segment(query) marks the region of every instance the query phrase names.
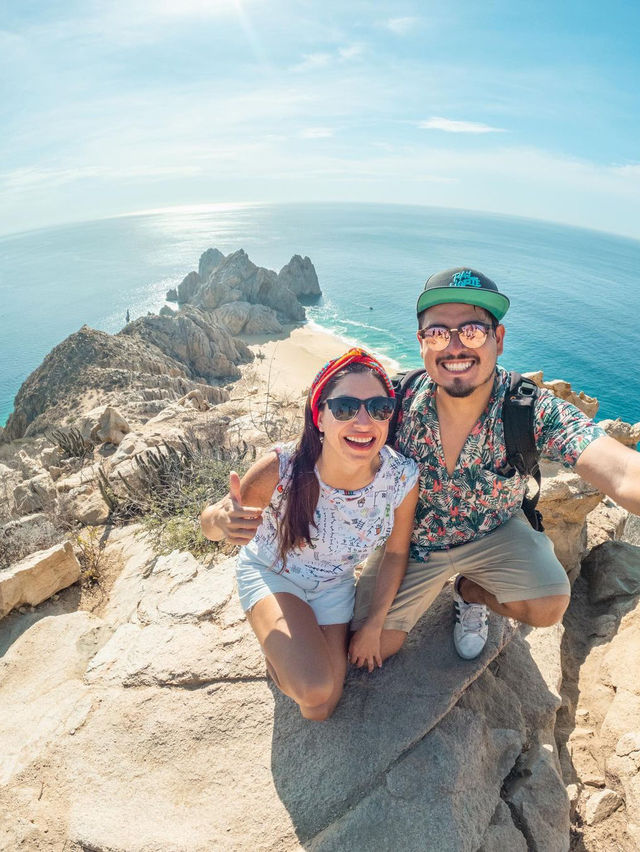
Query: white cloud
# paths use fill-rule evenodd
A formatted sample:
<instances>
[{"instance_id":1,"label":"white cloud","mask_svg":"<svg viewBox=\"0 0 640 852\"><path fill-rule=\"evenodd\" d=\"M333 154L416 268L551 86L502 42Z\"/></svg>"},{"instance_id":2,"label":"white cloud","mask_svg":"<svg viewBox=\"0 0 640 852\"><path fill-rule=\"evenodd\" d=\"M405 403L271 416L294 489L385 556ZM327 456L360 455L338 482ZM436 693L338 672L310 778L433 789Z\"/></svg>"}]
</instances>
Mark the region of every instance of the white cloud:
<instances>
[{"instance_id":1,"label":"white cloud","mask_svg":"<svg viewBox=\"0 0 640 852\"><path fill-rule=\"evenodd\" d=\"M293 71L304 71L313 70L327 66L331 62L332 58L331 54L320 52L305 55L302 61L293 67Z\"/></svg>"},{"instance_id":2,"label":"white cloud","mask_svg":"<svg viewBox=\"0 0 640 852\"><path fill-rule=\"evenodd\" d=\"M309 127L300 132L300 137L306 139L318 139L333 137L333 129L326 127Z\"/></svg>"},{"instance_id":3,"label":"white cloud","mask_svg":"<svg viewBox=\"0 0 640 852\"><path fill-rule=\"evenodd\" d=\"M315 52L304 56L301 62L291 68L294 71L312 71L317 69L326 67L334 63L342 63L349 62L358 58L364 53L365 47L362 43L354 43L340 48L335 52Z\"/></svg>"},{"instance_id":4,"label":"white cloud","mask_svg":"<svg viewBox=\"0 0 640 852\"><path fill-rule=\"evenodd\" d=\"M407 16L405 17L390 18L385 23L385 27L395 34L401 36L407 35L416 25L418 22L418 18Z\"/></svg>"},{"instance_id":5,"label":"white cloud","mask_svg":"<svg viewBox=\"0 0 640 852\"><path fill-rule=\"evenodd\" d=\"M427 120L419 122L419 127L423 129L431 129L454 133L468 133L475 134L498 133L506 132L504 129L490 126L482 123L474 122L453 120L441 117L433 117Z\"/></svg>"},{"instance_id":6,"label":"white cloud","mask_svg":"<svg viewBox=\"0 0 640 852\"><path fill-rule=\"evenodd\" d=\"M364 45L357 43L339 49L339 56L341 60L348 61L354 59L362 55L364 51Z\"/></svg>"}]
</instances>

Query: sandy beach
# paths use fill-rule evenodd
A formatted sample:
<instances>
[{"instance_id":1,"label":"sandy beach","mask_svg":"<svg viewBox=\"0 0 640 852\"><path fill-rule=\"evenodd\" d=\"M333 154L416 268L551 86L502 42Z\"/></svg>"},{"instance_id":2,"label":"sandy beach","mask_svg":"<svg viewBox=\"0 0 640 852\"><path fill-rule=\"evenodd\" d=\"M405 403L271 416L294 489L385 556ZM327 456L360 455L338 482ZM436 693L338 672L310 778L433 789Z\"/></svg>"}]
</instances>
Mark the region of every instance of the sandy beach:
<instances>
[{"instance_id":1,"label":"sandy beach","mask_svg":"<svg viewBox=\"0 0 640 852\"><path fill-rule=\"evenodd\" d=\"M241 338L257 356L255 361L250 365L261 382L270 387L273 393L298 396L306 392L313 378L320 368L329 360L348 350L351 345L341 338L308 325L291 327L286 333L279 337L272 335L267 337L245 336ZM396 372L396 366L391 360L373 352L378 357L390 373Z\"/></svg>"}]
</instances>

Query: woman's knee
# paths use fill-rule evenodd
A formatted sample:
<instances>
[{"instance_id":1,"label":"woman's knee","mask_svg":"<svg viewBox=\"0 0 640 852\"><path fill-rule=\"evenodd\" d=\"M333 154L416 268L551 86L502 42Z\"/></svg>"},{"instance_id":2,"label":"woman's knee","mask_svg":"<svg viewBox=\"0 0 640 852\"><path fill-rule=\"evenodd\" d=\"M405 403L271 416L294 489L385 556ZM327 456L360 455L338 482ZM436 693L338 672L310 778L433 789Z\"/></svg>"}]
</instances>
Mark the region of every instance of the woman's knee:
<instances>
[{"instance_id":1,"label":"woman's knee","mask_svg":"<svg viewBox=\"0 0 640 852\"><path fill-rule=\"evenodd\" d=\"M326 721L333 713L341 696L341 690L337 695L333 696L331 700L316 706L312 706L300 705L300 710L303 717L311 721Z\"/></svg>"},{"instance_id":2,"label":"woman's knee","mask_svg":"<svg viewBox=\"0 0 640 852\"><path fill-rule=\"evenodd\" d=\"M331 677L307 677L297 682L291 684L293 695L296 701L301 707L312 708L319 708L329 703L335 691L336 687L335 680Z\"/></svg>"}]
</instances>

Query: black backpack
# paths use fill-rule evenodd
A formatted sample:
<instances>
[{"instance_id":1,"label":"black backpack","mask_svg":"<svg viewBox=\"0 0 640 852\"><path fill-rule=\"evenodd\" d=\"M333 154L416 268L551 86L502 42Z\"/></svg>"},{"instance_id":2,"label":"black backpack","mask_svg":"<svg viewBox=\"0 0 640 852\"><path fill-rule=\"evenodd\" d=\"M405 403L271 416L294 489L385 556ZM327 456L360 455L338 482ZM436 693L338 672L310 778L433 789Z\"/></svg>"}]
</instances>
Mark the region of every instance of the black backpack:
<instances>
[{"instance_id":1,"label":"black backpack","mask_svg":"<svg viewBox=\"0 0 640 852\"><path fill-rule=\"evenodd\" d=\"M541 475L539 465L539 457L534 438L534 405L539 389L533 381L512 370L510 374L510 386L505 398L502 411L507 459L506 465L499 473L510 478L516 471L524 477L531 477L537 482L537 489L531 496L528 488L523 499L522 508L532 527L539 531L543 531L542 515L536 508L540 494L541 484ZM418 378L425 373L424 367L396 375L391 379L396 395L394 413L390 421L387 443L392 444L395 438L399 414L405 394Z\"/></svg>"}]
</instances>

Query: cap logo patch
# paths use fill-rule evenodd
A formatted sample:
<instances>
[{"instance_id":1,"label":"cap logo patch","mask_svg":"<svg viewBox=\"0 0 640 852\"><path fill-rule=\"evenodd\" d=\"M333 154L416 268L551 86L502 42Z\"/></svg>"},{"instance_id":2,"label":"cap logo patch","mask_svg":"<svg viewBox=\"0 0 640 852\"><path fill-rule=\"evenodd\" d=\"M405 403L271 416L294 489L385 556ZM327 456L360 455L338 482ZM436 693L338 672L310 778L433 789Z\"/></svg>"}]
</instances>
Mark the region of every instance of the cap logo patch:
<instances>
[{"instance_id":1,"label":"cap logo patch","mask_svg":"<svg viewBox=\"0 0 640 852\"><path fill-rule=\"evenodd\" d=\"M455 274L452 278L449 286L456 287L468 287L481 288L482 286L479 278L475 276L468 270L464 270Z\"/></svg>"}]
</instances>

